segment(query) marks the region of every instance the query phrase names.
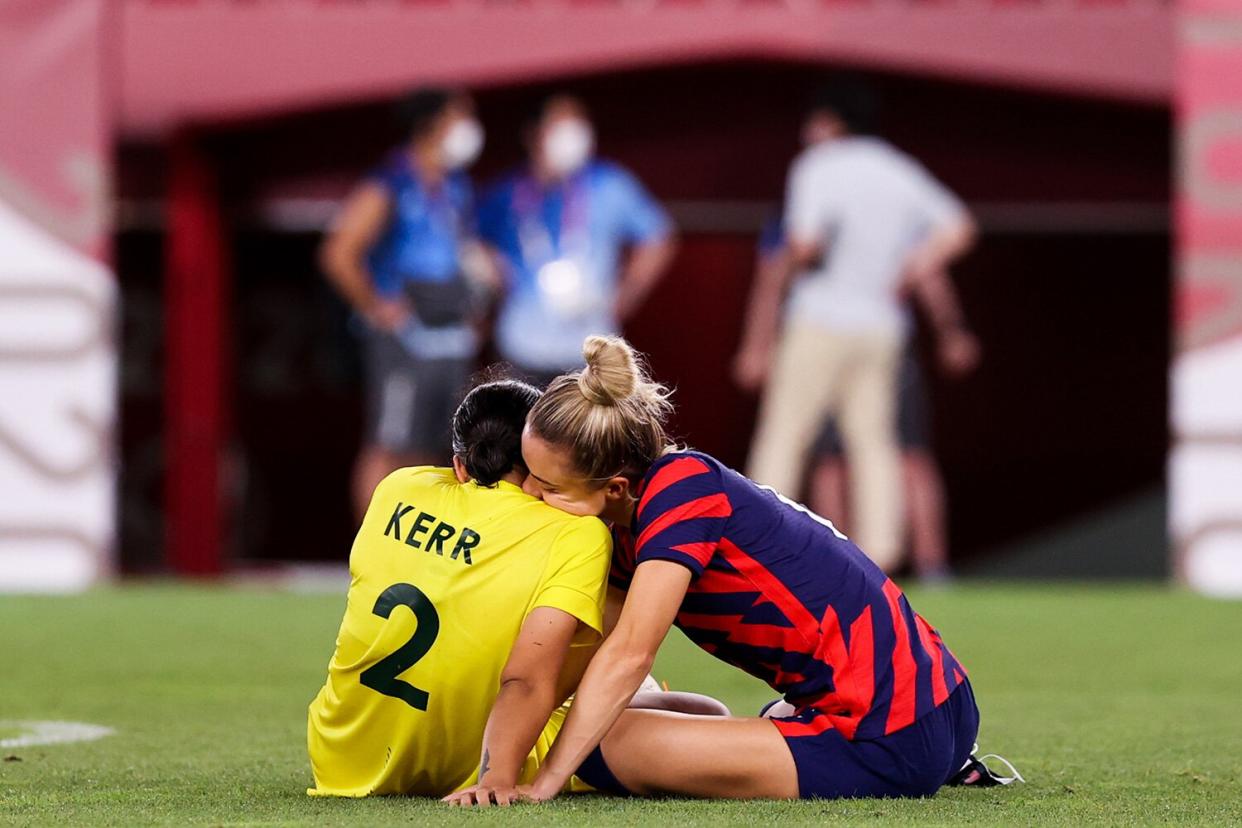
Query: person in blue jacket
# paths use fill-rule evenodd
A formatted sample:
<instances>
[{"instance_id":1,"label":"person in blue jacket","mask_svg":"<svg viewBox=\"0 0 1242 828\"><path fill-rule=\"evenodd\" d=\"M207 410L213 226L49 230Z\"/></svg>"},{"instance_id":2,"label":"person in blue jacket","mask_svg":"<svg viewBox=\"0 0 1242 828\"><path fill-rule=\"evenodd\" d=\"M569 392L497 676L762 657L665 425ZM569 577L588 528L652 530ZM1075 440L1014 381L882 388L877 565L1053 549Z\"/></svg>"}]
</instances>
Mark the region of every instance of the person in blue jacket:
<instances>
[{"instance_id":1,"label":"person in blue jacket","mask_svg":"<svg viewBox=\"0 0 1242 828\"><path fill-rule=\"evenodd\" d=\"M667 268L676 249L670 217L632 174L616 163L594 157L595 137L586 109L578 99L561 94L547 99L529 136L529 164L505 176L483 194L479 214L480 235L497 254L506 288L497 323L496 343L500 356L541 387L559 373L581 367L581 343L586 335L616 333L638 309Z\"/></svg>"}]
</instances>

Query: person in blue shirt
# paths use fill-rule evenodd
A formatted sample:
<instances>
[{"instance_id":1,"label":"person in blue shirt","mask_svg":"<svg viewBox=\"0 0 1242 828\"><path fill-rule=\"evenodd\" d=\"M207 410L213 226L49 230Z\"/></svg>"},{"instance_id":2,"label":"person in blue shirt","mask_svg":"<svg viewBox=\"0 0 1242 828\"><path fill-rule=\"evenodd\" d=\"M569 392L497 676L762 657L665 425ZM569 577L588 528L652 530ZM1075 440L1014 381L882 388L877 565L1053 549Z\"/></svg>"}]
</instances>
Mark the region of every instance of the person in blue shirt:
<instances>
[{"instance_id":1,"label":"person in blue shirt","mask_svg":"<svg viewBox=\"0 0 1242 828\"><path fill-rule=\"evenodd\" d=\"M478 348L470 263L486 259L477 243L471 182L464 170L482 150L483 132L474 116L472 100L463 93L428 88L409 95L398 108L409 137L357 186L344 204L321 249L321 263L328 278L357 314L364 347L369 429L354 470L353 492L356 509L362 515L378 482L396 467L442 463L448 456L447 424L470 376Z\"/></svg>"},{"instance_id":2,"label":"person in blue shirt","mask_svg":"<svg viewBox=\"0 0 1242 828\"><path fill-rule=\"evenodd\" d=\"M558 94L545 102L529 139L529 165L502 178L484 194L479 213L480 236L496 251L506 288L496 327L496 343L500 356L541 387L558 374L581 366L581 342L586 335L615 333L639 307L668 266L675 250L672 224L666 213L633 175L615 163L593 158L594 132L583 103L572 97Z\"/></svg>"}]
</instances>

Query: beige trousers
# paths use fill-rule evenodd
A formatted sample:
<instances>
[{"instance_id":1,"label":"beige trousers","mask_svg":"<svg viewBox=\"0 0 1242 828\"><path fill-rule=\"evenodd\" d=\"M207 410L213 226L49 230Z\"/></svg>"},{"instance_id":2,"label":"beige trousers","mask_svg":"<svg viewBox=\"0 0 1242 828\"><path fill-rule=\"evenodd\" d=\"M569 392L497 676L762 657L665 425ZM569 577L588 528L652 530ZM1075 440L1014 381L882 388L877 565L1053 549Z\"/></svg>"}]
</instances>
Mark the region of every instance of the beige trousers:
<instances>
[{"instance_id":1,"label":"beige trousers","mask_svg":"<svg viewBox=\"0 0 1242 828\"><path fill-rule=\"evenodd\" d=\"M883 570L893 569L900 560L903 510L900 455L895 422L898 365L902 342L898 335L835 333L794 321L786 328L760 408L759 421L747 468L750 478L793 498L798 497L812 446L827 416L835 416L849 463L853 520L851 537Z\"/></svg>"}]
</instances>

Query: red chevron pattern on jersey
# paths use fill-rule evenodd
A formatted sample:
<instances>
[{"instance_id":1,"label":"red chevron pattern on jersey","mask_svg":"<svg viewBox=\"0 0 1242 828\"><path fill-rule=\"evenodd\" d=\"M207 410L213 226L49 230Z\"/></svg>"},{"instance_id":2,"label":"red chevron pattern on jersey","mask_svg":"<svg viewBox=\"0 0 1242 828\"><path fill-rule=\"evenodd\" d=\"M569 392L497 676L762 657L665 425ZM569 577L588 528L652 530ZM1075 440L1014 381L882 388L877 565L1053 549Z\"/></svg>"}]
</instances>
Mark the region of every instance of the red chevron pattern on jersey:
<instances>
[{"instance_id":1,"label":"red chevron pattern on jersey","mask_svg":"<svg viewBox=\"0 0 1242 828\"><path fill-rule=\"evenodd\" d=\"M799 708L797 716L776 723L786 736L815 735L833 727L847 738L876 738L902 729L943 703L966 673L933 627L915 613L899 588L829 522L698 452L675 452L660 459L643 479L631 529L617 528L611 583L626 589L637 566L648 560L669 560L690 568L694 577L676 619L677 626L707 652L763 680Z\"/></svg>"}]
</instances>

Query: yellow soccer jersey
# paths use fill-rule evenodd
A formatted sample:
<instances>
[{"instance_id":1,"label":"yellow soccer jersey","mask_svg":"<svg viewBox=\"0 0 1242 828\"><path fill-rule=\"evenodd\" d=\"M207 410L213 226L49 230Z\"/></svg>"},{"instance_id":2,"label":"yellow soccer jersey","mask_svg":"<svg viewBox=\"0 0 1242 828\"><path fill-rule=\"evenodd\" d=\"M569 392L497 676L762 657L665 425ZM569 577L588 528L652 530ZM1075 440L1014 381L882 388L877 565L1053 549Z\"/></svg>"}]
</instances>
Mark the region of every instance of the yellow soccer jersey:
<instances>
[{"instance_id":1,"label":"yellow soccer jersey","mask_svg":"<svg viewBox=\"0 0 1242 828\"><path fill-rule=\"evenodd\" d=\"M442 796L475 782L485 724L499 689L499 678L527 614L540 605L564 610L586 625L578 643L593 643L600 635L612 539L598 518L570 516L502 481L494 488L458 483L451 469L416 467L396 471L378 486L351 550L348 602L325 684L308 709L308 748L316 785L309 793L323 795L413 794ZM522 778L532 778L565 716L558 710L528 760Z\"/></svg>"}]
</instances>

